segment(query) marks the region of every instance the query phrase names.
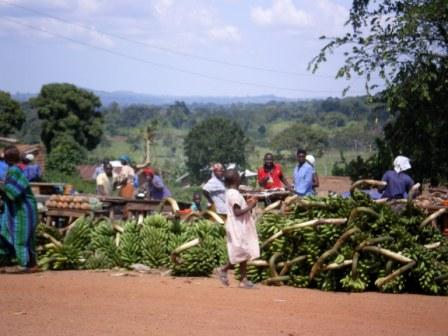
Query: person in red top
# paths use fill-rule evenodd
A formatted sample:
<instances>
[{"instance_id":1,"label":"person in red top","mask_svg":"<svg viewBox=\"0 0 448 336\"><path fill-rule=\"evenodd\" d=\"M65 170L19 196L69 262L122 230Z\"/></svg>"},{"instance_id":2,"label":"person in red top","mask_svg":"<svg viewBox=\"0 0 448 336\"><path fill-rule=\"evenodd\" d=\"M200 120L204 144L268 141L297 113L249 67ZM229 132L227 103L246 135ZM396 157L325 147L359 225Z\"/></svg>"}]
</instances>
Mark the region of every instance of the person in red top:
<instances>
[{"instance_id":1,"label":"person in red top","mask_svg":"<svg viewBox=\"0 0 448 336\"><path fill-rule=\"evenodd\" d=\"M292 188L284 176L282 172L281 165L277 163L274 163L273 153L266 153L264 157L264 165L258 169L257 173L259 186L265 189L279 189L285 187L289 190Z\"/></svg>"}]
</instances>

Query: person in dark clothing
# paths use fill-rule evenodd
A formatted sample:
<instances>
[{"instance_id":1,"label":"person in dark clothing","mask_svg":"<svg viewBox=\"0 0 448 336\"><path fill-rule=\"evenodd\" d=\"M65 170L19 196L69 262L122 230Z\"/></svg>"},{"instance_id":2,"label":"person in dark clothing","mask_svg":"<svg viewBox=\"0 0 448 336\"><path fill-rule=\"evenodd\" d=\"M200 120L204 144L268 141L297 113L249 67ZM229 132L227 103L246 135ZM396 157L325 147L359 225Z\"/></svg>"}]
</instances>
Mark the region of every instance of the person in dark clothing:
<instances>
[{"instance_id":1,"label":"person in dark clothing","mask_svg":"<svg viewBox=\"0 0 448 336\"><path fill-rule=\"evenodd\" d=\"M404 172L411 168L410 162L408 158L403 156L397 156L394 161L394 169L392 170L386 171L381 180L387 182L387 185L383 191L382 198L388 198L395 199L406 198L410 190L414 184L414 182L411 177Z\"/></svg>"}]
</instances>

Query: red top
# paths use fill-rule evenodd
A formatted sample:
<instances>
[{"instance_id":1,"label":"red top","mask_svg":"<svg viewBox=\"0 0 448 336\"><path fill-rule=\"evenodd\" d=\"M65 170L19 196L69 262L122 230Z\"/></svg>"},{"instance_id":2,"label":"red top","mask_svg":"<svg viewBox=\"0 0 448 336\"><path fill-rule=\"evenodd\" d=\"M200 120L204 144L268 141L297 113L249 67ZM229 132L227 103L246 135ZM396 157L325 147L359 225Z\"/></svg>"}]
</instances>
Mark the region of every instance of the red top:
<instances>
[{"instance_id":1,"label":"red top","mask_svg":"<svg viewBox=\"0 0 448 336\"><path fill-rule=\"evenodd\" d=\"M283 182L282 184L281 178L283 175L282 171L281 166L280 164L274 163L274 166L271 171L266 171L264 167L265 166L258 168L258 177L257 177L259 184L262 179L266 178L265 177L270 175L271 179L272 180L267 182L263 185L265 189L269 189L282 188L283 186Z\"/></svg>"}]
</instances>

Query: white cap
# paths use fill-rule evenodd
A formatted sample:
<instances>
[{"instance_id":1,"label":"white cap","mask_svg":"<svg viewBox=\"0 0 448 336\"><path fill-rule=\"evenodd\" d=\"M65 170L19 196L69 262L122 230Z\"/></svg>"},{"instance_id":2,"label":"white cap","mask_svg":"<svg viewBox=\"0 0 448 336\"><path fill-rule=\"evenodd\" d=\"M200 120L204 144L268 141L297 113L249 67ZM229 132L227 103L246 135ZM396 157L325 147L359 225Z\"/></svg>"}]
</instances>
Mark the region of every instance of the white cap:
<instances>
[{"instance_id":1,"label":"white cap","mask_svg":"<svg viewBox=\"0 0 448 336\"><path fill-rule=\"evenodd\" d=\"M312 165L316 164L315 163L315 159L314 156L309 154L309 155L306 156L306 161L307 161Z\"/></svg>"},{"instance_id":2,"label":"white cap","mask_svg":"<svg viewBox=\"0 0 448 336\"><path fill-rule=\"evenodd\" d=\"M30 153L28 154L26 154L25 158L30 161L33 161L34 159L34 155Z\"/></svg>"}]
</instances>

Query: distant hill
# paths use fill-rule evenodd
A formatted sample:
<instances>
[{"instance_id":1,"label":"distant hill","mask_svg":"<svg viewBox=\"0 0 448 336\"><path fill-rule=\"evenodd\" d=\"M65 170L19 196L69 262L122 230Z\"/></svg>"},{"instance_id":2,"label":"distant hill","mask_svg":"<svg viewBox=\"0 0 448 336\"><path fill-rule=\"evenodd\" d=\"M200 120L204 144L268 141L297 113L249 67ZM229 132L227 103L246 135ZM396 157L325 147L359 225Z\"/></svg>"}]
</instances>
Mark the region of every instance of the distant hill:
<instances>
[{"instance_id":1,"label":"distant hill","mask_svg":"<svg viewBox=\"0 0 448 336\"><path fill-rule=\"evenodd\" d=\"M228 105L238 103L248 103L263 104L272 101L293 101L298 99L291 99L282 97L278 97L274 95L250 96L235 97L223 96L212 96L208 97L204 96L164 96L147 94L143 94L125 91L105 92L107 91L93 91L101 100L103 106L107 106L116 101L121 106L136 104L165 105L174 103L176 101L183 101L188 104L198 103L201 104L207 104L209 103L221 105ZM32 97L38 95L34 93L17 93L13 95L14 99L21 101L25 101Z\"/></svg>"}]
</instances>

